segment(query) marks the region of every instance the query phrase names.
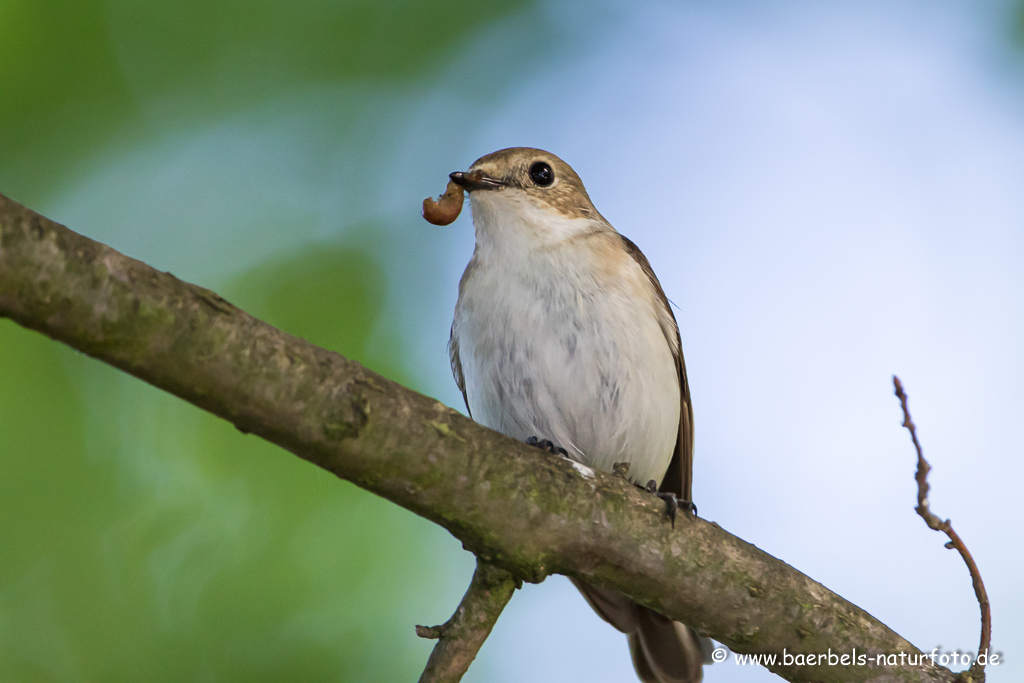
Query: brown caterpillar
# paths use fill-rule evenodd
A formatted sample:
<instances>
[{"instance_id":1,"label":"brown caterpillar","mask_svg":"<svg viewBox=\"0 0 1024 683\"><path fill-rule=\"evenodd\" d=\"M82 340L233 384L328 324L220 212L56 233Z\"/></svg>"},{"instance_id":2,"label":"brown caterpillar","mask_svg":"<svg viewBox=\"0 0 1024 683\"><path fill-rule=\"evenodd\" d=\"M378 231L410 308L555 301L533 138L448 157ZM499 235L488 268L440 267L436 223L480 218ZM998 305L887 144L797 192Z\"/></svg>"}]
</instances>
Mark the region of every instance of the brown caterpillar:
<instances>
[{"instance_id":1,"label":"brown caterpillar","mask_svg":"<svg viewBox=\"0 0 1024 683\"><path fill-rule=\"evenodd\" d=\"M430 197L423 199L422 215L429 222L436 225L447 225L453 222L460 214L464 203L464 190L452 180L447 183L446 191L436 200Z\"/></svg>"}]
</instances>

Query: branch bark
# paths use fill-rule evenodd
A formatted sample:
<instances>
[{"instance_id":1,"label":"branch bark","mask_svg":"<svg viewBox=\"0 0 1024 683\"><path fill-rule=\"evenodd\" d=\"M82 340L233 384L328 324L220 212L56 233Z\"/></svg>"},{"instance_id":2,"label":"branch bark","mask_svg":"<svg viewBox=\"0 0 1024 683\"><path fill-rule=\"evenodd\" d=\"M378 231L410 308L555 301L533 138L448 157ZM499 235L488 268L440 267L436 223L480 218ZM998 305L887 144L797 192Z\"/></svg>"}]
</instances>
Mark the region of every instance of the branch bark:
<instances>
[{"instance_id":1,"label":"branch bark","mask_svg":"<svg viewBox=\"0 0 1024 683\"><path fill-rule=\"evenodd\" d=\"M166 390L333 473L445 527L480 559L531 583L559 573L620 592L729 646L735 652L775 655L768 668L790 681L954 681L955 675L942 667L906 663L921 652L873 617L781 561L704 520L687 518L672 530L660 501L622 480L541 452L476 424L433 399L411 391L347 359L260 322L208 290L181 281L67 229L0 195L0 315L43 333ZM896 656L895 665L833 666L817 657L828 652Z\"/></svg>"},{"instance_id":2,"label":"branch bark","mask_svg":"<svg viewBox=\"0 0 1024 683\"><path fill-rule=\"evenodd\" d=\"M516 588L516 581L509 572L479 560L469 588L452 617L443 625L432 627L417 626L416 631L419 636L438 640L418 683L458 683L472 662Z\"/></svg>"}]
</instances>

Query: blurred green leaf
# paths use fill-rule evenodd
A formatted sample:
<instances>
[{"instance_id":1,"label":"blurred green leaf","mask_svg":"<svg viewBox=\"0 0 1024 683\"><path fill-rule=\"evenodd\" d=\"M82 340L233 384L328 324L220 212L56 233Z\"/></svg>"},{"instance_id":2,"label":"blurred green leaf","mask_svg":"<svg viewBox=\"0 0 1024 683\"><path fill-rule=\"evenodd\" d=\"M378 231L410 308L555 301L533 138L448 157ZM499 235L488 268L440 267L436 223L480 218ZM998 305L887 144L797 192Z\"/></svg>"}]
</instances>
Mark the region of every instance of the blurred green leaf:
<instances>
[{"instance_id":1,"label":"blurred green leaf","mask_svg":"<svg viewBox=\"0 0 1024 683\"><path fill-rule=\"evenodd\" d=\"M290 333L359 361L365 357L366 341L383 309L386 280L382 269L374 262L371 254L357 248L331 244L312 244L303 246L300 250L256 267L227 286L225 292L250 313Z\"/></svg>"},{"instance_id":2,"label":"blurred green leaf","mask_svg":"<svg viewBox=\"0 0 1024 683\"><path fill-rule=\"evenodd\" d=\"M7 0L0 5L0 182L7 192L19 186L36 190L70 174L82 160L104 146L130 144L146 134L155 112L178 125L211 118L318 84L333 82L404 83L411 86L478 28L522 9L527 2L482 3L465 0L447 2L375 1L183 0L171 3L124 0L63 0L59 1Z\"/></svg>"}]
</instances>

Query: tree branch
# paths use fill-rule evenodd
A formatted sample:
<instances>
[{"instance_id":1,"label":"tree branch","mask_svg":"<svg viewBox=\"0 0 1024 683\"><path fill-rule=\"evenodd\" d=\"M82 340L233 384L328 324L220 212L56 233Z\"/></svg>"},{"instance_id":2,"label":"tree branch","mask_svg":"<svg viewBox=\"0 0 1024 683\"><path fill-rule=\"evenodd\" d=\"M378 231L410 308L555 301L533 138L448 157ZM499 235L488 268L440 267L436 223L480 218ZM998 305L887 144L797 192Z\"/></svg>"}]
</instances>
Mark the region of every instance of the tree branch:
<instances>
[{"instance_id":1,"label":"tree branch","mask_svg":"<svg viewBox=\"0 0 1024 683\"><path fill-rule=\"evenodd\" d=\"M899 378L894 375L893 380L896 395L899 399L904 417L903 426L909 431L917 454L918 464L915 478L918 485L918 504L916 511L931 529L944 532L950 540L945 547L957 550L968 568L979 605L981 616L981 625L978 655L969 670L972 679L978 683L985 683L985 669L990 650L991 640L991 612L989 600L977 564L961 538L952 527L951 520L943 520L931 512L928 499L929 485L926 478L932 468L925 458L916 431L916 427L909 412L907 395Z\"/></svg>"},{"instance_id":2,"label":"tree branch","mask_svg":"<svg viewBox=\"0 0 1024 683\"><path fill-rule=\"evenodd\" d=\"M256 320L212 292L181 281L56 224L0 195L0 313L170 392L333 473L445 527L480 559L534 583L556 572L617 591L728 645L736 652L776 655L766 667L791 681L954 681L954 674L943 668L897 661L893 666L829 666L825 660L799 664L781 657L850 653L919 656L918 650L874 618L781 561L706 521L691 518L671 529L660 500L617 478L542 452L476 424L433 399L411 391L350 361Z\"/></svg>"},{"instance_id":3,"label":"tree branch","mask_svg":"<svg viewBox=\"0 0 1024 683\"><path fill-rule=\"evenodd\" d=\"M517 587L516 581L509 572L479 560L469 588L452 617L443 625L432 627L416 626L416 632L420 637L438 639L420 679L420 683L459 683Z\"/></svg>"}]
</instances>

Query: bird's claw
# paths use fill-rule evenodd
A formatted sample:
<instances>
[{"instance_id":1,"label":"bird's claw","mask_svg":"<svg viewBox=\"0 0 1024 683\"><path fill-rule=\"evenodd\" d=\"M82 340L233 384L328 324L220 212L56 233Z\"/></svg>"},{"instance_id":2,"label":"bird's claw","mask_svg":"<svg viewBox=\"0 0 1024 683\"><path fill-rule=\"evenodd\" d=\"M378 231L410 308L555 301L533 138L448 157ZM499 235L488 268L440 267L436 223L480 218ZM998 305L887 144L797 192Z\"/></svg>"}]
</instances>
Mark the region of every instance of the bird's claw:
<instances>
[{"instance_id":1,"label":"bird's claw","mask_svg":"<svg viewBox=\"0 0 1024 683\"><path fill-rule=\"evenodd\" d=\"M547 451L553 454L560 455L564 457L568 457L568 453L566 449L556 445L551 441L547 439L540 439L534 435L526 439L527 444Z\"/></svg>"},{"instance_id":2,"label":"bird's claw","mask_svg":"<svg viewBox=\"0 0 1024 683\"><path fill-rule=\"evenodd\" d=\"M658 491L656 480L650 480L645 487L646 492L652 493L665 502L667 506L667 512L670 518L672 529L674 527L677 511L681 509L687 514L697 515L697 509L694 503L690 501L680 501L675 494L671 492L664 492Z\"/></svg>"}]
</instances>

